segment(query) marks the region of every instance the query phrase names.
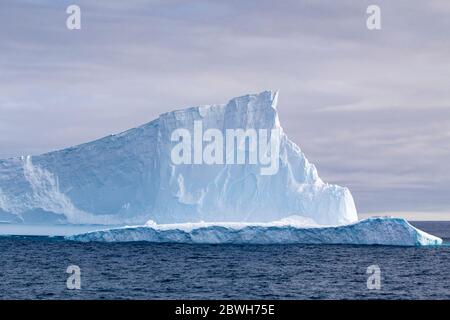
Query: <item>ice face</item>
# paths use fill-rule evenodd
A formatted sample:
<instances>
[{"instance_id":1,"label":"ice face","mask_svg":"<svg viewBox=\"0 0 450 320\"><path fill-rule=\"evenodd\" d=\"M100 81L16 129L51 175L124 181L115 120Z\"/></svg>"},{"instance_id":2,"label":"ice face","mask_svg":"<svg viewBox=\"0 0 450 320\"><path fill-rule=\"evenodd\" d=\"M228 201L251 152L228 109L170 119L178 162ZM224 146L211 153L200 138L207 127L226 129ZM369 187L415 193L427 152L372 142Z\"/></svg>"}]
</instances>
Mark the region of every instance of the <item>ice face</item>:
<instances>
[{"instance_id":1,"label":"ice face","mask_svg":"<svg viewBox=\"0 0 450 320\"><path fill-rule=\"evenodd\" d=\"M194 107L162 114L158 119L139 127L85 144L41 155L0 160L0 220L45 223L94 223L109 224L144 223L148 220L164 223L231 221L264 222L278 220L291 215L301 216L321 225L340 225L357 221L357 215L353 199L348 189L325 183L320 179L314 166L309 162L296 144L290 141L280 125L276 107L278 94L272 91L266 91L261 93L234 98L226 104ZM203 132L213 129L226 135L227 130L247 129L277 131L280 136L276 161L276 174L263 175L261 171L269 165L260 163L224 164L174 164L171 154L176 143L171 139L176 129L185 129L192 133L196 123L201 123ZM195 142L205 148L205 141Z\"/></svg>"}]
</instances>

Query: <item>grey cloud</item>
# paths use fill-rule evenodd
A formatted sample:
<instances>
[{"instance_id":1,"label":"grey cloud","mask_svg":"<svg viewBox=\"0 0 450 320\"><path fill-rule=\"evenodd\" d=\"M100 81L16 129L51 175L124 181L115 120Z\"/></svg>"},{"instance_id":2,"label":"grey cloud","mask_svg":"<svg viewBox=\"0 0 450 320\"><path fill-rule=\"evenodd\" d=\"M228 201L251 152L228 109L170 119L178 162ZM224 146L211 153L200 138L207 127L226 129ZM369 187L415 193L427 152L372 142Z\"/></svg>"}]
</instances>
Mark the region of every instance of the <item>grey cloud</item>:
<instances>
[{"instance_id":1,"label":"grey cloud","mask_svg":"<svg viewBox=\"0 0 450 320\"><path fill-rule=\"evenodd\" d=\"M348 186L352 191L361 212L450 210L450 90L450 36L450 5L442 1L377 1L382 10L382 31L368 31L365 27L365 10L371 1L225 1L57 1L16 1L4 0L0 6L0 157L39 153L80 143L135 126L157 117L159 113L183 106L226 102L230 97L266 89L280 89L279 112L285 130L315 164L324 180ZM65 8L74 2L82 8L82 31L68 31L65 27Z\"/></svg>"}]
</instances>

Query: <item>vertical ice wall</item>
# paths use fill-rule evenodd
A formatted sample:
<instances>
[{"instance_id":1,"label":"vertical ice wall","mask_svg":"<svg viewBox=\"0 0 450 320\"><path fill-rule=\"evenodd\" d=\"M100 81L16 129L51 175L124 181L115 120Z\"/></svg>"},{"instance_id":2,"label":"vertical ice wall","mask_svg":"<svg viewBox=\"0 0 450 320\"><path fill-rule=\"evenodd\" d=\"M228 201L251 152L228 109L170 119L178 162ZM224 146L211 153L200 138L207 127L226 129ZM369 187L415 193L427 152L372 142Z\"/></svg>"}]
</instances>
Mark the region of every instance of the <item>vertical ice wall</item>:
<instances>
[{"instance_id":1,"label":"vertical ice wall","mask_svg":"<svg viewBox=\"0 0 450 320\"><path fill-rule=\"evenodd\" d=\"M320 179L314 166L310 164L297 145L290 141L281 128L276 108L277 92L266 91L259 94L248 95L232 99L227 104L196 107L166 113L149 123L122 133L77 146L37 156L0 160L0 220L51 223L67 221L74 223L142 223L150 219L160 223L210 221L270 221L293 215L299 215L313 219L317 224L336 225L357 221L357 215L352 196L347 188L326 184ZM175 129L183 128L193 132L195 123L201 122L203 131L216 128L225 135L227 129L277 129L280 133L279 157L277 161L278 172L272 175L261 175L261 164L174 164L171 158L171 151L176 143L170 140Z\"/></svg>"}]
</instances>

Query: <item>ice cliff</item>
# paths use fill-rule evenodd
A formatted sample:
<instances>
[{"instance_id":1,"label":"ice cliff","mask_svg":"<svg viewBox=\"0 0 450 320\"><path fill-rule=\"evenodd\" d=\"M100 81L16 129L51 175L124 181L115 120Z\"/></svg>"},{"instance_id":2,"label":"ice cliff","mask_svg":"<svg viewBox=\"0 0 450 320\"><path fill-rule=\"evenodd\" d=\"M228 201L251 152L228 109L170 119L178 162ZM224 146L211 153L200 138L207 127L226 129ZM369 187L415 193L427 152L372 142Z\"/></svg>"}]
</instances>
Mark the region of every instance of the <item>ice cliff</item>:
<instances>
[{"instance_id":1,"label":"ice cliff","mask_svg":"<svg viewBox=\"0 0 450 320\"><path fill-rule=\"evenodd\" d=\"M276 107L278 93L270 91L234 98L225 104L194 107L162 114L155 120L125 132L73 147L36 156L29 156L0 160L0 221L33 223L120 224L140 224L152 219L155 223L212 222L265 222L278 220L293 215L304 217L319 225L341 225L357 221L357 214L352 196L347 188L325 183L320 179L315 168L306 158L298 146L289 139L281 128ZM279 154L277 158L277 173L270 175L261 174L262 164L174 164L170 155L176 143L170 138L175 130L181 128L193 131L195 123L200 121L204 130L217 129L224 134L227 129L278 130L280 135Z\"/></svg>"}]
</instances>

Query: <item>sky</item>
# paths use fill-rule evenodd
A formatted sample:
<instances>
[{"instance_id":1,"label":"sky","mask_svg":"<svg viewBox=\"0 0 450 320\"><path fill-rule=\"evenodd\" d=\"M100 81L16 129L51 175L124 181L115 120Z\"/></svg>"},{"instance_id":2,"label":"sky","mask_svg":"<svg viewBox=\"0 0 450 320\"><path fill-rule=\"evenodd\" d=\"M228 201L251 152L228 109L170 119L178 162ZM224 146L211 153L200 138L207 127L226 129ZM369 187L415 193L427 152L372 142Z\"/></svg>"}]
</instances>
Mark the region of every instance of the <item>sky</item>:
<instances>
[{"instance_id":1,"label":"sky","mask_svg":"<svg viewBox=\"0 0 450 320\"><path fill-rule=\"evenodd\" d=\"M0 8L0 158L41 153L82 143L146 123L164 112L188 106L228 102L229 98L268 89L279 90L278 110L284 130L314 164L323 180L348 187L354 196L358 211L364 215L390 214L421 220L450 220L450 10L450 2L437 0L419 1L306 1L226 0L97 1L1 0ZM81 9L81 30L68 30L66 7L76 3ZM368 30L366 9L373 3L381 8L381 30Z\"/></svg>"}]
</instances>

